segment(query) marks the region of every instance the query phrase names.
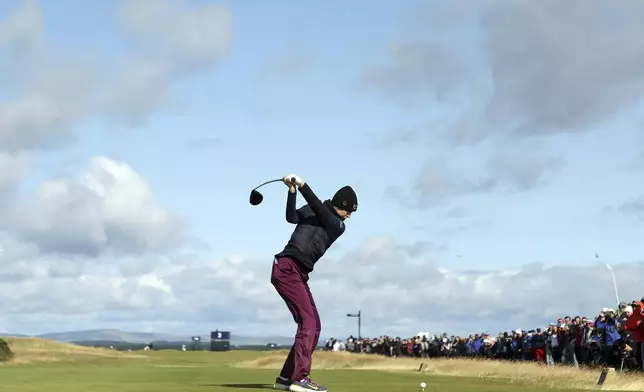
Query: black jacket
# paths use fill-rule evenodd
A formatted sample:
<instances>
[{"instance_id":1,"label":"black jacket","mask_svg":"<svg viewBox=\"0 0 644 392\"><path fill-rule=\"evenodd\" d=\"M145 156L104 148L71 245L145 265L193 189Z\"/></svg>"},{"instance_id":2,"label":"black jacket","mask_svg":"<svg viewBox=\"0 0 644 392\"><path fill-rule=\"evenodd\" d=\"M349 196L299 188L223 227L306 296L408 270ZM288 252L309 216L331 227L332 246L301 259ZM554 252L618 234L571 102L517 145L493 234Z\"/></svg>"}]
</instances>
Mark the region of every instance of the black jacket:
<instances>
[{"instance_id":1,"label":"black jacket","mask_svg":"<svg viewBox=\"0 0 644 392\"><path fill-rule=\"evenodd\" d=\"M542 334L534 334L532 338L532 347L535 349L545 349L546 347L546 336Z\"/></svg>"},{"instance_id":2,"label":"black jacket","mask_svg":"<svg viewBox=\"0 0 644 392\"><path fill-rule=\"evenodd\" d=\"M313 271L315 263L322 257L329 248L345 231L345 226L342 219L328 200L324 202L320 201L309 186L306 184L298 189L308 204L296 210L296 193L288 192L286 211L286 220L290 223L297 225L290 239L282 252L278 253L274 257L291 257L301 264L307 272Z\"/></svg>"}]
</instances>

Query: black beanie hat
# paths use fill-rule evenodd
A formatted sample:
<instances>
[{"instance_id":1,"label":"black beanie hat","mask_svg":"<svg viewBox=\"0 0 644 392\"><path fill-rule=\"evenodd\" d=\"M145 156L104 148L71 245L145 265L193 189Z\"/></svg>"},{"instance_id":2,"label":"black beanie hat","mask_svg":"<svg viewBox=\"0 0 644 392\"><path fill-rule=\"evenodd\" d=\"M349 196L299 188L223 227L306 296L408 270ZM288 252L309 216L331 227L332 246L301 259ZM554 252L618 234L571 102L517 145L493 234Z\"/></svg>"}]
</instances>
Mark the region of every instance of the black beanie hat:
<instances>
[{"instance_id":1,"label":"black beanie hat","mask_svg":"<svg viewBox=\"0 0 644 392\"><path fill-rule=\"evenodd\" d=\"M357 197L355 191L349 186L344 186L336 192L331 201L331 204L339 209L351 212L355 212L358 206L357 201Z\"/></svg>"}]
</instances>

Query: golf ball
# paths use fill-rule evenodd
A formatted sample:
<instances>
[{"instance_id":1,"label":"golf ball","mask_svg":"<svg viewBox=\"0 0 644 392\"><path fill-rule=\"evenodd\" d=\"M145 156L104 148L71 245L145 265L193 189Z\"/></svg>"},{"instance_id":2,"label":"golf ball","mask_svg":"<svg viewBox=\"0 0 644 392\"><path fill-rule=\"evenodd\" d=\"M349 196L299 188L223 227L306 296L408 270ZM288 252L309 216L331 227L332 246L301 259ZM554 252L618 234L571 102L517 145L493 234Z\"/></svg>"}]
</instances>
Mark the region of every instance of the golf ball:
<instances>
[{"instance_id":1,"label":"golf ball","mask_svg":"<svg viewBox=\"0 0 644 392\"><path fill-rule=\"evenodd\" d=\"M425 382L421 382L420 385L421 388L426 388L426 386L427 386Z\"/></svg>"}]
</instances>

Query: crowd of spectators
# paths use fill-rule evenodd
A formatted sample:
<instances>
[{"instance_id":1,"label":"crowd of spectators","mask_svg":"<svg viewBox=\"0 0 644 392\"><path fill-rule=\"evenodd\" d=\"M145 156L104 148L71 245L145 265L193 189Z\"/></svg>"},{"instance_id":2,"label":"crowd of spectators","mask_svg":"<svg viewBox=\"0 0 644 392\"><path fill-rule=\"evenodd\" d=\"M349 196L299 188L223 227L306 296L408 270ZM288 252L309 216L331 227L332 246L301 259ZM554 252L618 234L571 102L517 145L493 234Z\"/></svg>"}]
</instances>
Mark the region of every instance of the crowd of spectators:
<instances>
[{"instance_id":1,"label":"crowd of spectators","mask_svg":"<svg viewBox=\"0 0 644 392\"><path fill-rule=\"evenodd\" d=\"M606 366L622 370L642 370L644 359L644 299L630 303L621 302L617 310L606 308L602 309L598 316L591 319L584 317L562 317L545 328L538 328L527 330L519 329L494 336L487 332L471 335L466 337L450 336L446 333L439 336L418 335L408 338L381 336L377 338L363 338L357 339L352 336L345 341L330 338L326 343L324 350L345 351L399 357L433 358L450 357L470 357L517 361L537 361L548 365L565 364L572 366Z\"/></svg>"}]
</instances>

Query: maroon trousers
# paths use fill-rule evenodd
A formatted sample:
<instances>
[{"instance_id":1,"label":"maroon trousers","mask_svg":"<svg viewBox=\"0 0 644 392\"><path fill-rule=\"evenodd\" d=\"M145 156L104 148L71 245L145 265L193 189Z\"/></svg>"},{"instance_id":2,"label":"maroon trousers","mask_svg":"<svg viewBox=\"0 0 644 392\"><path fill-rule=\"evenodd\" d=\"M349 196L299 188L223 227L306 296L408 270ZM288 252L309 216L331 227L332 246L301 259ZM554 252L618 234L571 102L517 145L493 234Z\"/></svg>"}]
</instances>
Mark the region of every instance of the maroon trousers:
<instances>
[{"instance_id":1,"label":"maroon trousers","mask_svg":"<svg viewBox=\"0 0 644 392\"><path fill-rule=\"evenodd\" d=\"M284 364L280 376L295 381L299 381L310 375L312 361L312 355L318 343L321 327L321 321L313 298L308 285L308 273L302 268L298 262L288 257L275 258L272 269L271 282L286 304L298 326L294 343Z\"/></svg>"}]
</instances>

